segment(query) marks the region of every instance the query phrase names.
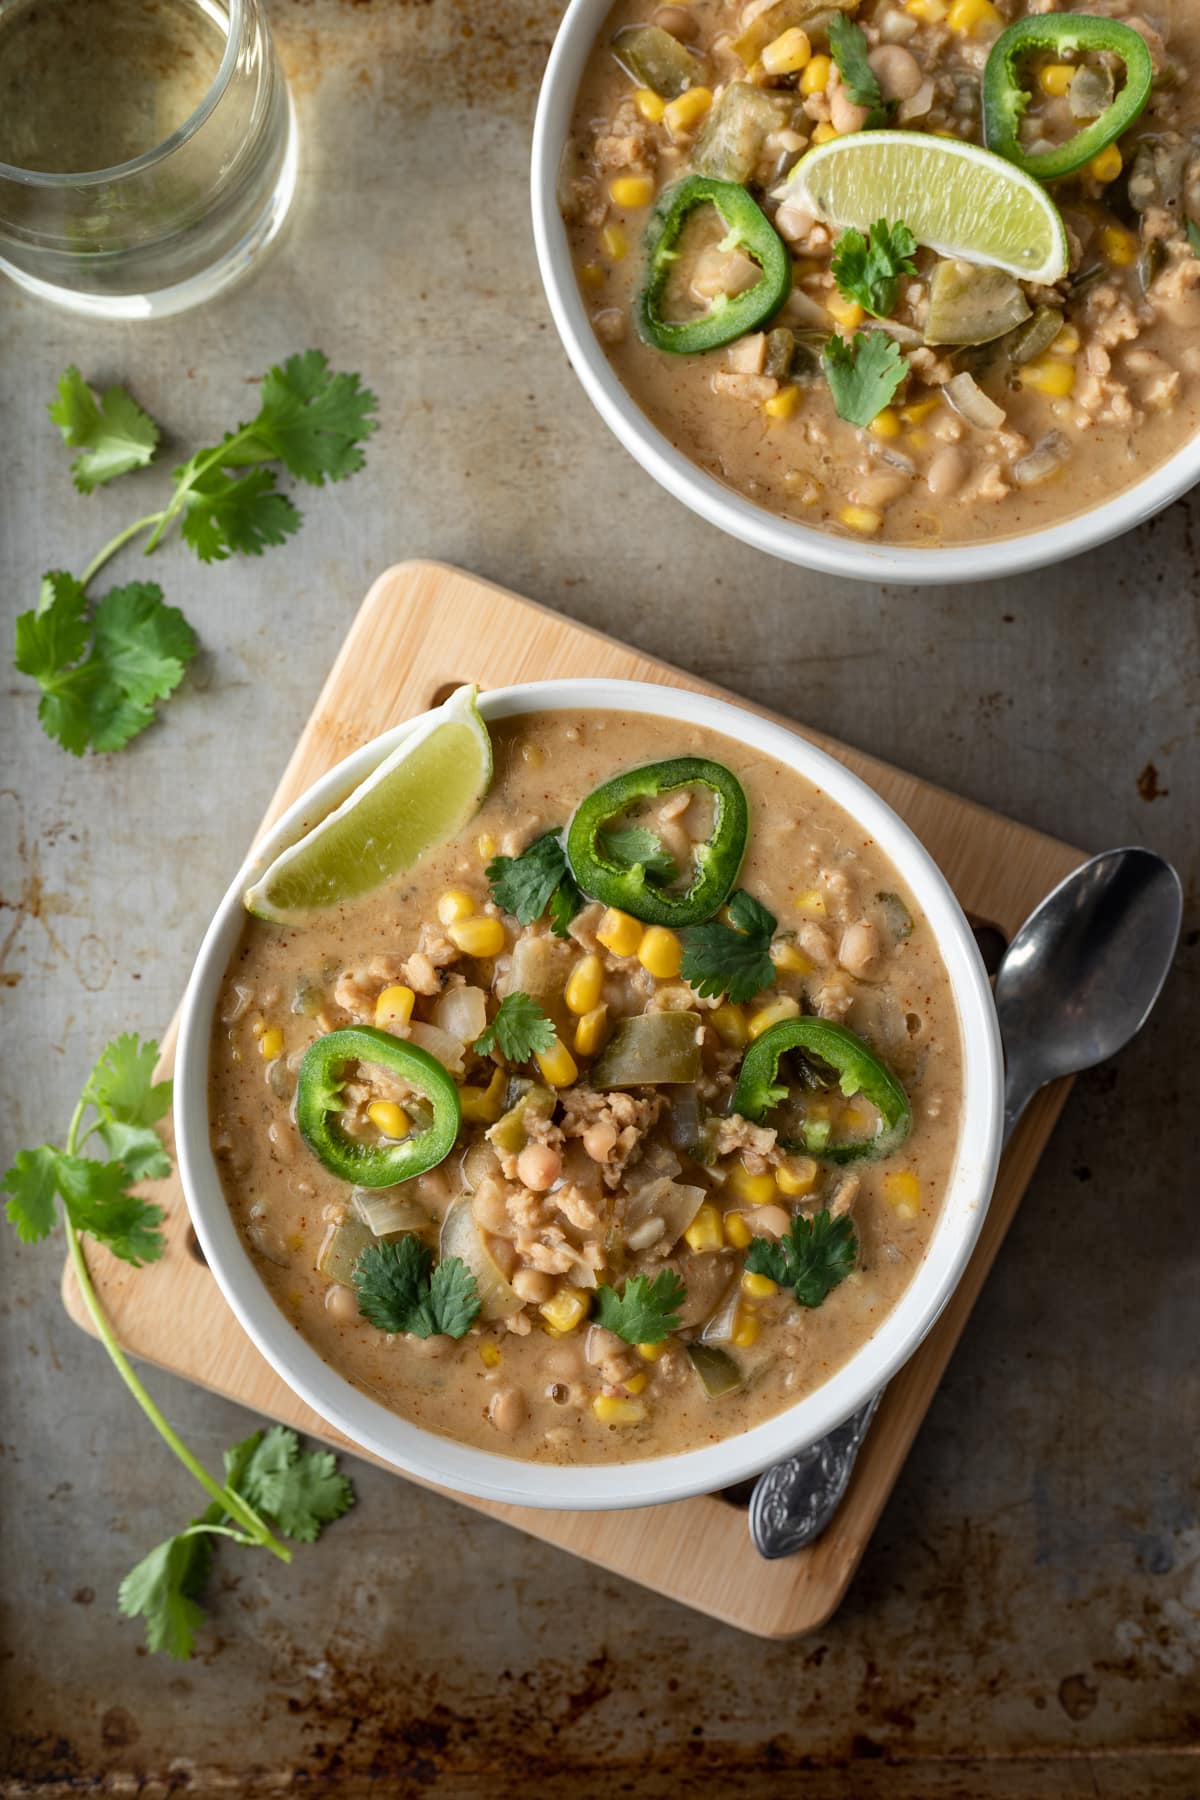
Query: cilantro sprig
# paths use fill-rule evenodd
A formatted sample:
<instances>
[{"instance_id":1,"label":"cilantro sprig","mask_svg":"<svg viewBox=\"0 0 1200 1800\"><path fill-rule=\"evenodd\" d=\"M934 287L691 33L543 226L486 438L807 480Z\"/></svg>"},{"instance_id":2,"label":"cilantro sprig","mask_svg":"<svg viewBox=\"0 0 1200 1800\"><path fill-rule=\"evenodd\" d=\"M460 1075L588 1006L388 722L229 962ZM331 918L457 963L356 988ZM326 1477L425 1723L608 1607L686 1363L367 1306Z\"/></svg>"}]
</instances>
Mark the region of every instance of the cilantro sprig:
<instances>
[{"instance_id":1,"label":"cilantro sprig","mask_svg":"<svg viewBox=\"0 0 1200 1800\"><path fill-rule=\"evenodd\" d=\"M567 936L570 923L583 904L583 899L568 866L560 830L551 830L538 837L518 857L498 856L489 863L485 872L493 901L523 925L530 925L548 912L552 931L561 938Z\"/></svg>"},{"instance_id":2,"label":"cilantro sprig","mask_svg":"<svg viewBox=\"0 0 1200 1800\"><path fill-rule=\"evenodd\" d=\"M15 664L42 687L39 718L48 735L72 753L120 750L154 721L156 706L178 687L197 641L182 613L166 604L159 586L141 581L112 589L88 606L88 589L100 570L128 542L147 533L146 552L152 552L175 523L202 562L214 562L236 553L256 555L298 531L302 514L278 485L280 469L312 486L343 479L364 466L363 442L376 429L375 398L354 374L333 372L322 353L311 349L269 369L262 380L258 415L176 468L168 504L123 528L95 555L79 578L58 570L44 576L37 606L17 618ZM76 487L84 493L152 463L161 429L123 387L109 387L98 400L74 365L65 370L48 413L69 447L80 451L71 465Z\"/></svg>"},{"instance_id":3,"label":"cilantro sprig","mask_svg":"<svg viewBox=\"0 0 1200 1800\"><path fill-rule=\"evenodd\" d=\"M760 1274L791 1290L800 1306L811 1309L820 1306L832 1290L853 1271L858 1250L857 1239L849 1215L832 1218L827 1210L808 1218L798 1214L785 1234L776 1241L755 1237L747 1250L745 1266L749 1272Z\"/></svg>"},{"instance_id":4,"label":"cilantro sprig","mask_svg":"<svg viewBox=\"0 0 1200 1800\"><path fill-rule=\"evenodd\" d=\"M301 1543L314 1542L326 1524L343 1515L355 1501L351 1482L339 1473L333 1452L301 1450L296 1432L276 1425L253 1435L224 1453L225 1489L246 1501L276 1531ZM228 1536L240 1543L250 1542L223 1501L215 1501L181 1532L159 1544L126 1575L119 1587L118 1604L123 1616L144 1618L147 1648L183 1661L192 1654L195 1632L206 1616L199 1599L210 1573L216 1536Z\"/></svg>"},{"instance_id":5,"label":"cilantro sprig","mask_svg":"<svg viewBox=\"0 0 1200 1800\"><path fill-rule=\"evenodd\" d=\"M481 1055L488 1055L497 1050L507 1062L524 1063L537 1052L551 1049L556 1034L554 1023L539 1004L526 993L518 991L506 995L486 1029L474 1043L473 1048Z\"/></svg>"},{"instance_id":6,"label":"cilantro sprig","mask_svg":"<svg viewBox=\"0 0 1200 1800\"><path fill-rule=\"evenodd\" d=\"M868 60L869 47L865 32L856 22L839 12L831 18L828 30L830 48L848 96L852 103L869 109L866 127L872 128L885 123L889 115L878 80Z\"/></svg>"},{"instance_id":7,"label":"cilantro sprig","mask_svg":"<svg viewBox=\"0 0 1200 1800\"><path fill-rule=\"evenodd\" d=\"M148 1648L182 1659L191 1653L194 1631L204 1616L198 1598L209 1571L216 1536L266 1550L286 1564L293 1554L276 1532L306 1543L350 1505L354 1495L328 1452L301 1452L295 1434L280 1428L258 1433L225 1456L226 1483L220 1485L167 1422L120 1347L92 1283L83 1241L89 1236L135 1268L160 1259L164 1250L161 1207L130 1191L136 1182L169 1174L171 1161L155 1126L171 1105L172 1083L154 1080L159 1046L124 1033L107 1045L85 1081L61 1147L45 1144L18 1152L1 1181L8 1219L24 1243L40 1242L54 1229L60 1204L73 1273L95 1329L124 1383L160 1436L210 1497L211 1505L181 1533L159 1545L122 1582L118 1601L123 1614L145 1618ZM104 1147L105 1159L82 1154L93 1137Z\"/></svg>"},{"instance_id":8,"label":"cilantro sprig","mask_svg":"<svg viewBox=\"0 0 1200 1800\"><path fill-rule=\"evenodd\" d=\"M706 999L726 994L733 1003L745 1002L774 983L775 970L768 951L777 922L773 914L744 890L736 890L727 902L728 924L716 919L681 931L684 949L680 972L684 980Z\"/></svg>"},{"instance_id":9,"label":"cilantro sprig","mask_svg":"<svg viewBox=\"0 0 1200 1800\"><path fill-rule=\"evenodd\" d=\"M361 1315L380 1330L390 1333L408 1333L424 1339L440 1333L460 1339L468 1330L481 1309L475 1279L460 1257L448 1257L433 1265L432 1251L418 1237L409 1236L367 1247L358 1258L352 1275Z\"/></svg>"},{"instance_id":10,"label":"cilantro sprig","mask_svg":"<svg viewBox=\"0 0 1200 1800\"><path fill-rule=\"evenodd\" d=\"M868 312L880 319L890 316L896 305L900 274L915 274L916 266L911 259L917 247L917 240L902 220L890 225L882 218L870 230L869 239L856 229L846 229L837 239L831 265L836 283L843 296L857 302Z\"/></svg>"},{"instance_id":11,"label":"cilantro sprig","mask_svg":"<svg viewBox=\"0 0 1200 1800\"><path fill-rule=\"evenodd\" d=\"M885 331L873 330L866 333L856 333L850 343L834 334L825 345L823 367L838 416L860 428L866 428L890 402L908 374L909 368L895 341Z\"/></svg>"},{"instance_id":12,"label":"cilantro sprig","mask_svg":"<svg viewBox=\"0 0 1200 1800\"><path fill-rule=\"evenodd\" d=\"M674 1270L664 1269L652 1279L640 1274L626 1279L621 1294L613 1286L601 1285L596 1292L595 1322L632 1344L661 1342L679 1328L683 1320L678 1310L686 1296L687 1288Z\"/></svg>"}]
</instances>

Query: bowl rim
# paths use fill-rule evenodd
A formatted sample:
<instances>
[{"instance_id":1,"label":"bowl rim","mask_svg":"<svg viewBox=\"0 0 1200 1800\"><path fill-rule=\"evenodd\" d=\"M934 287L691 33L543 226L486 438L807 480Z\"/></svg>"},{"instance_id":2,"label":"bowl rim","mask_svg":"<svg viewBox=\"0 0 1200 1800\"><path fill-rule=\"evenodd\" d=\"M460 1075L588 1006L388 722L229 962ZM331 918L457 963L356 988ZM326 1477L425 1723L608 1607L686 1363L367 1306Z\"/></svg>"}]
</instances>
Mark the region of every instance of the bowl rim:
<instances>
[{"instance_id":1,"label":"bowl rim","mask_svg":"<svg viewBox=\"0 0 1200 1800\"><path fill-rule=\"evenodd\" d=\"M479 701L485 721L541 710L622 710L712 729L795 770L829 796L893 863L930 923L948 972L958 1013L963 1059L962 1119L954 1166L934 1234L906 1290L869 1339L820 1387L771 1419L710 1446L641 1461L558 1465L521 1461L459 1442L411 1423L355 1387L321 1358L273 1301L237 1231L208 1140L208 1067L213 1017L222 979L244 919L240 898L246 883L281 846L358 784L428 713L400 723L346 757L297 799L251 852L224 894L203 939L184 998L178 1035L174 1112L178 1167L191 1219L210 1269L244 1330L280 1377L306 1404L354 1444L420 1480L489 1501L528 1507L598 1510L671 1501L727 1487L817 1440L846 1418L893 1376L927 1334L955 1289L983 1226L998 1164L1002 1124L1002 1055L990 985L972 932L945 878L910 829L875 791L829 754L773 720L692 690L604 677L527 682L489 691Z\"/></svg>"},{"instance_id":2,"label":"bowl rim","mask_svg":"<svg viewBox=\"0 0 1200 1800\"><path fill-rule=\"evenodd\" d=\"M568 359L595 409L623 446L658 484L709 523L737 539L786 562L848 578L903 585L965 583L1025 573L1065 561L1137 527L1200 481L1200 432L1156 468L1112 498L1069 519L1031 531L970 544L926 549L841 538L797 521L783 520L724 485L680 452L638 406L616 374L592 328L575 276L566 231L558 206L559 172L581 74L612 0L569 0L544 72L536 110L531 157L532 224L537 259L549 307Z\"/></svg>"}]
</instances>

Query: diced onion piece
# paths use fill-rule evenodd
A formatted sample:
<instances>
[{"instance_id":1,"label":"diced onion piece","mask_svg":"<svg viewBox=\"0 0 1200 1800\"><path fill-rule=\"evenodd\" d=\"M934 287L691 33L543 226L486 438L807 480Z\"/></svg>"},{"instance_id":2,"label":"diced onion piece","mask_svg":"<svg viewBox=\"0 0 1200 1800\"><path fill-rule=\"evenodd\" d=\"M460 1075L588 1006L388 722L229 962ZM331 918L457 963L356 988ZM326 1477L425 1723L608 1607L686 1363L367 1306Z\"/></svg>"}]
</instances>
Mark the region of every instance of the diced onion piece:
<instances>
[{"instance_id":1,"label":"diced onion piece","mask_svg":"<svg viewBox=\"0 0 1200 1800\"><path fill-rule=\"evenodd\" d=\"M408 1041L425 1050L432 1055L453 1075L461 1074L464 1067L464 1042L436 1025L415 1021L408 1029Z\"/></svg>"},{"instance_id":2,"label":"diced onion piece","mask_svg":"<svg viewBox=\"0 0 1200 1800\"><path fill-rule=\"evenodd\" d=\"M434 1008L433 1021L436 1026L461 1043L471 1043L483 1033L487 1025L486 997L483 989L473 986L449 987L439 998Z\"/></svg>"},{"instance_id":3,"label":"diced onion piece","mask_svg":"<svg viewBox=\"0 0 1200 1800\"><path fill-rule=\"evenodd\" d=\"M463 1183L472 1192L484 1178L497 1172L500 1165L496 1152L489 1141L478 1139L469 1146L462 1157L461 1172Z\"/></svg>"},{"instance_id":4,"label":"diced onion piece","mask_svg":"<svg viewBox=\"0 0 1200 1800\"><path fill-rule=\"evenodd\" d=\"M667 1177L646 1184L629 1196L622 1228L626 1243L634 1250L658 1245L664 1255L677 1244L695 1217L706 1196L706 1190L699 1186L677 1183ZM643 1229L653 1221L661 1221L662 1231L644 1236Z\"/></svg>"},{"instance_id":5,"label":"diced onion piece","mask_svg":"<svg viewBox=\"0 0 1200 1800\"><path fill-rule=\"evenodd\" d=\"M1013 479L1019 486L1031 486L1045 480L1055 473L1072 454L1072 444L1063 432L1054 429L1041 440L1033 449L1012 464Z\"/></svg>"},{"instance_id":6,"label":"diced onion piece","mask_svg":"<svg viewBox=\"0 0 1200 1800\"><path fill-rule=\"evenodd\" d=\"M459 1257L474 1277L480 1302L480 1315L486 1322L504 1319L521 1310L523 1302L507 1280L488 1250L473 1215L469 1198L456 1201L448 1212L441 1232L440 1255L442 1260L452 1257Z\"/></svg>"},{"instance_id":7,"label":"diced onion piece","mask_svg":"<svg viewBox=\"0 0 1200 1800\"><path fill-rule=\"evenodd\" d=\"M910 120L927 115L931 110L935 94L933 78L926 78L914 94L900 102L897 111L897 122L902 125Z\"/></svg>"},{"instance_id":8,"label":"diced onion piece","mask_svg":"<svg viewBox=\"0 0 1200 1800\"><path fill-rule=\"evenodd\" d=\"M701 1334L701 1340L705 1343L727 1343L731 1341L736 1327L740 1290L736 1282L732 1290L717 1311L706 1323Z\"/></svg>"},{"instance_id":9,"label":"diced onion piece","mask_svg":"<svg viewBox=\"0 0 1200 1800\"><path fill-rule=\"evenodd\" d=\"M352 1195L352 1204L357 1217L367 1225L376 1237L385 1237L392 1233L422 1230L430 1224L430 1217L426 1209L413 1198L406 1183L395 1188L375 1190L355 1189Z\"/></svg>"},{"instance_id":10,"label":"diced onion piece","mask_svg":"<svg viewBox=\"0 0 1200 1800\"><path fill-rule=\"evenodd\" d=\"M964 371L957 374L946 383L941 390L954 409L970 424L986 431L996 430L1005 422L1006 412L986 395L970 374Z\"/></svg>"}]
</instances>

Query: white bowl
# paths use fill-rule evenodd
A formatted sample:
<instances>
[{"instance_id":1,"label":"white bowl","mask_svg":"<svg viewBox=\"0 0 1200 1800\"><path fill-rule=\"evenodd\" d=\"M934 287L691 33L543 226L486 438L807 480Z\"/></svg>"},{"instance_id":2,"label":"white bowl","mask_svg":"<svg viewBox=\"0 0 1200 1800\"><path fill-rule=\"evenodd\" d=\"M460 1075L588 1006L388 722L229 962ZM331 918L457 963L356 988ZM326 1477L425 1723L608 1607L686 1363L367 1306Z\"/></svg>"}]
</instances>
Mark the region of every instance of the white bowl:
<instances>
[{"instance_id":1,"label":"white bowl","mask_svg":"<svg viewBox=\"0 0 1200 1800\"><path fill-rule=\"evenodd\" d=\"M558 176L582 74L610 9L610 0L570 0L553 46L541 86L533 138L531 184L533 229L540 271L554 321L571 364L602 419L651 477L695 512L730 535L783 560L828 573L884 583L924 584L972 581L1015 574L1058 563L1134 528L1186 492L1200 479L1200 437L1192 439L1162 465L1102 505L1048 528L983 543L941 548L908 548L843 537L778 517L725 486L682 454L649 420L619 380L593 330L579 290L558 202Z\"/></svg>"},{"instance_id":2,"label":"white bowl","mask_svg":"<svg viewBox=\"0 0 1200 1800\"><path fill-rule=\"evenodd\" d=\"M830 796L893 862L936 935L957 1005L965 1061L960 1140L945 1199L927 1251L907 1290L871 1339L819 1389L763 1424L713 1446L651 1460L558 1467L520 1461L453 1441L412 1424L358 1390L326 1363L275 1304L243 1244L224 1196L209 1137L208 1078L210 1037L220 985L245 918L240 899L253 869L332 807L420 721L407 721L352 754L299 799L232 882L203 941L184 1001L175 1074L175 1123L179 1168L192 1219L210 1268L243 1327L279 1375L337 1430L397 1468L434 1483L487 1499L534 1507L600 1509L663 1502L728 1486L815 1441L851 1414L895 1373L923 1339L952 1293L976 1242L989 1202L999 1154L1002 1118L1002 1061L989 984L973 936L947 882L910 830L872 790L835 760L791 732L734 706L683 690L603 678L522 684L485 694L480 703L484 719L497 720L534 710L612 709L708 727L796 770Z\"/></svg>"}]
</instances>

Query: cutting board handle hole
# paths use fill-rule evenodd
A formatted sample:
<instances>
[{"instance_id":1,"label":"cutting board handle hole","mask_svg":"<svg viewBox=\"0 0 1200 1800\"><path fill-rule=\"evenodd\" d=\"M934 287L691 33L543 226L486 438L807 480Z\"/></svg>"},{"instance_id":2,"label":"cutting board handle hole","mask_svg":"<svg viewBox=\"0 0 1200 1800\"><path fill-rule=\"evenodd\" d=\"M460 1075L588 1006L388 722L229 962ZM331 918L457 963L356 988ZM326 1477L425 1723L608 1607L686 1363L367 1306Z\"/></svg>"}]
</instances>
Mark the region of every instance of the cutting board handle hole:
<instances>
[{"instance_id":1,"label":"cutting board handle hole","mask_svg":"<svg viewBox=\"0 0 1200 1800\"><path fill-rule=\"evenodd\" d=\"M997 925L972 917L970 921L971 928L988 974L995 976L1008 944L1008 937Z\"/></svg>"},{"instance_id":2,"label":"cutting board handle hole","mask_svg":"<svg viewBox=\"0 0 1200 1800\"><path fill-rule=\"evenodd\" d=\"M430 708L436 707L445 703L458 689L467 684L462 680L456 679L441 683L433 692L428 704Z\"/></svg>"}]
</instances>

